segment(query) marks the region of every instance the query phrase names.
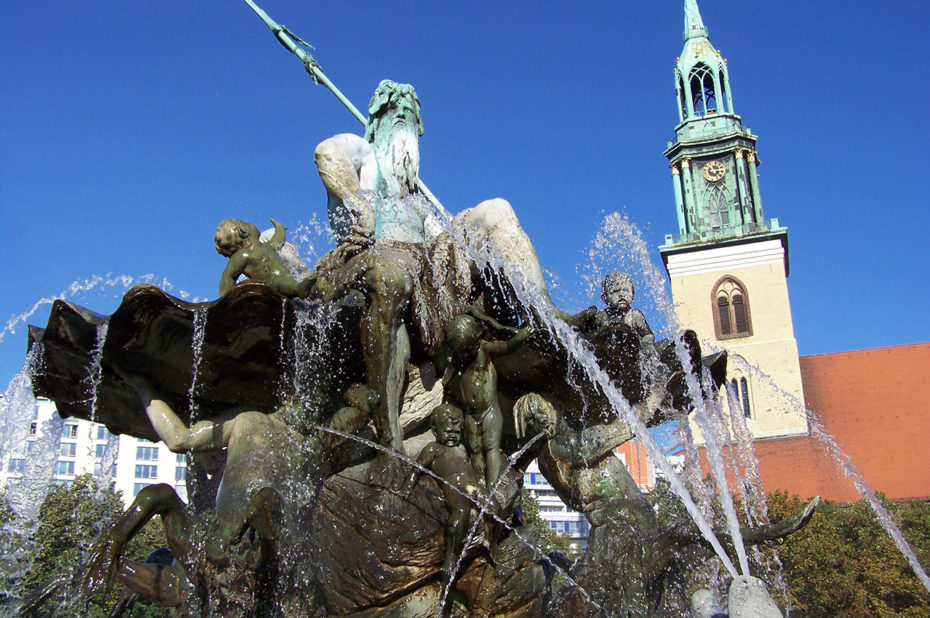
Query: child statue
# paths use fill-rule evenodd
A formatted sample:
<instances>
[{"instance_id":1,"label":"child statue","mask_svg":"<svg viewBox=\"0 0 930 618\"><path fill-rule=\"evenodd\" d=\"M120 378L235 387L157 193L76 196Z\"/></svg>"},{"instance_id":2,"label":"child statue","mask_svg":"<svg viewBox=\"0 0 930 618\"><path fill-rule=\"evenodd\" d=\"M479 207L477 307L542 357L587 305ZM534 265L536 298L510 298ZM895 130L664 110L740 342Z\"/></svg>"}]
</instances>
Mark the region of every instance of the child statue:
<instances>
[{"instance_id":1,"label":"child statue","mask_svg":"<svg viewBox=\"0 0 930 618\"><path fill-rule=\"evenodd\" d=\"M457 396L469 415L467 433L475 469L483 473L488 491L493 492L503 467L500 446L503 424L503 417L497 397L497 372L492 361L494 356L510 353L533 333L532 327L524 327L519 330L501 326L475 309L471 315L460 315L454 318L448 329L448 340L454 351L455 361L459 368L463 367ZM505 341L489 340L483 322L512 333L511 338Z\"/></svg>"},{"instance_id":2,"label":"child statue","mask_svg":"<svg viewBox=\"0 0 930 618\"><path fill-rule=\"evenodd\" d=\"M632 278L628 273L620 272L613 272L606 276L602 285L602 299L608 307L594 314L594 320L597 328L609 327L614 324L621 323L630 328L640 339L642 344L651 346L655 341L655 337L642 312L632 306L635 290Z\"/></svg>"},{"instance_id":3,"label":"child statue","mask_svg":"<svg viewBox=\"0 0 930 618\"><path fill-rule=\"evenodd\" d=\"M232 288L240 275L263 282L278 293L290 297L307 297L314 280L312 276L299 281L292 275L287 262L277 252L285 243L285 228L275 220L271 219L275 231L267 242L261 242L259 231L255 225L236 219L226 219L219 224L214 239L217 252L230 259L220 279L219 290L221 297Z\"/></svg>"},{"instance_id":4,"label":"child statue","mask_svg":"<svg viewBox=\"0 0 930 618\"><path fill-rule=\"evenodd\" d=\"M470 512L474 505L473 499L479 499L480 492L478 477L467 454L461 444L464 421L463 411L451 404L442 404L433 409L431 416L431 428L436 440L423 448L416 460L418 464L433 472L444 481L439 483L449 516L445 530L445 555L441 578L442 589L446 589L455 575L454 571L458 557L462 551L467 533L467 526ZM408 496L422 472L415 469L406 482L403 493ZM488 522L487 532L493 558L495 537L497 529L492 522Z\"/></svg>"}]
</instances>

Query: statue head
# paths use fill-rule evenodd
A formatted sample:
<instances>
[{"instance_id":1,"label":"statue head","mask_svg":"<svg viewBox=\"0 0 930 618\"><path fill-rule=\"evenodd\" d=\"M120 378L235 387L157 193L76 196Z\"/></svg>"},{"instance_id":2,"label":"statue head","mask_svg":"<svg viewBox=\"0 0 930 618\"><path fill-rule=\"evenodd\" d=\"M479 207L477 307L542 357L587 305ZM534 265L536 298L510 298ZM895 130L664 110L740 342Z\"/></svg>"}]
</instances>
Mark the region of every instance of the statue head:
<instances>
[{"instance_id":1,"label":"statue head","mask_svg":"<svg viewBox=\"0 0 930 618\"><path fill-rule=\"evenodd\" d=\"M456 446L460 443L464 424L464 416L462 410L451 404L446 403L440 405L433 409L431 416L431 428L437 442L450 446Z\"/></svg>"},{"instance_id":2,"label":"statue head","mask_svg":"<svg viewBox=\"0 0 930 618\"><path fill-rule=\"evenodd\" d=\"M470 315L458 315L452 320L447 329L447 340L456 354L461 358L466 358L472 356L475 352L484 332L483 328L477 319Z\"/></svg>"},{"instance_id":3,"label":"statue head","mask_svg":"<svg viewBox=\"0 0 930 618\"><path fill-rule=\"evenodd\" d=\"M379 85L369 104L369 113L365 138L371 143L379 168L379 184L387 185L381 188L389 195L401 196L416 192L419 163L418 139L423 133L419 102L413 86L384 79Z\"/></svg>"},{"instance_id":4,"label":"statue head","mask_svg":"<svg viewBox=\"0 0 930 618\"><path fill-rule=\"evenodd\" d=\"M378 406L380 402L380 396L377 391L373 390L365 384L357 383L349 387L343 395L344 401L350 406L358 409L364 413L368 414L372 414Z\"/></svg>"},{"instance_id":5,"label":"statue head","mask_svg":"<svg viewBox=\"0 0 930 618\"><path fill-rule=\"evenodd\" d=\"M369 116L365 136L368 142L374 143L378 137L379 131L383 130L387 124L396 124L402 122L409 122L414 126L417 137L422 136L424 131L420 111L420 105L414 87L409 84L399 84L391 80L382 80L371 99L369 103Z\"/></svg>"},{"instance_id":6,"label":"statue head","mask_svg":"<svg viewBox=\"0 0 930 618\"><path fill-rule=\"evenodd\" d=\"M526 435L544 432L548 438L556 434L559 420L558 412L550 402L537 393L529 393L519 398L514 405L513 409L517 438L521 439Z\"/></svg>"},{"instance_id":7,"label":"statue head","mask_svg":"<svg viewBox=\"0 0 930 618\"><path fill-rule=\"evenodd\" d=\"M226 257L230 257L240 249L247 245L253 245L259 242L260 233L256 226L253 224L230 218L221 222L217 228L214 238L215 245L218 253Z\"/></svg>"},{"instance_id":8,"label":"statue head","mask_svg":"<svg viewBox=\"0 0 930 618\"><path fill-rule=\"evenodd\" d=\"M631 276L627 273L621 272L614 272L607 275L604 280L602 286L602 300L611 308L626 311L631 307L635 294L635 290Z\"/></svg>"}]
</instances>

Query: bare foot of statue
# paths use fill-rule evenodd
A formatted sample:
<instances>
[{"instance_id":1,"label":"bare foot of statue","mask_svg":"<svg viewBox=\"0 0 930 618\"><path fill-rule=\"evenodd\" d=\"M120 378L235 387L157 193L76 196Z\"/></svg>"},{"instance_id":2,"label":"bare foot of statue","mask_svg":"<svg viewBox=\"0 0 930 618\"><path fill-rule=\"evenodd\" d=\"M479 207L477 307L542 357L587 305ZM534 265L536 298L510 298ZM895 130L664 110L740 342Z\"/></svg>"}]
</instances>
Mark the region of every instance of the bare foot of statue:
<instances>
[{"instance_id":1,"label":"bare foot of statue","mask_svg":"<svg viewBox=\"0 0 930 618\"><path fill-rule=\"evenodd\" d=\"M223 546L222 541L215 536L211 536L205 541L204 548L206 560L216 567L224 570L230 563L230 559Z\"/></svg>"},{"instance_id":2,"label":"bare foot of statue","mask_svg":"<svg viewBox=\"0 0 930 618\"><path fill-rule=\"evenodd\" d=\"M252 497L249 507L246 520L251 527L262 537L269 540L275 540L277 536L275 521L281 514L283 501L281 495L271 487L264 487Z\"/></svg>"}]
</instances>

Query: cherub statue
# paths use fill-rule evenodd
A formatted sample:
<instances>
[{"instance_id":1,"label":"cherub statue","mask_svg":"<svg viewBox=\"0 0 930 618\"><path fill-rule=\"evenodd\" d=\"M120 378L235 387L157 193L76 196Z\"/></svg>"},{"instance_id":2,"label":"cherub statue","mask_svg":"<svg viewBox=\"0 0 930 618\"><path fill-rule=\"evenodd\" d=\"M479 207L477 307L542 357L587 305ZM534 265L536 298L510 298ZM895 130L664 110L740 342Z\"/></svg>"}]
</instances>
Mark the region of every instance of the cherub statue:
<instances>
[{"instance_id":1,"label":"cherub statue","mask_svg":"<svg viewBox=\"0 0 930 618\"><path fill-rule=\"evenodd\" d=\"M458 407L448 403L435 407L431 414L431 428L436 440L424 446L416 460L419 465L433 472L446 482L439 485L443 493L444 503L449 515L445 530L445 557L442 569L441 582L444 591L455 576L454 570L466 538L469 515L474 506L473 499L480 499L479 481L471 462L461 443L464 421L464 415ZM494 540L498 531L492 521L487 521L487 532L492 558L495 552ZM416 483L421 473L416 468L408 479L403 490L404 495L408 495Z\"/></svg>"},{"instance_id":2,"label":"cherub statue","mask_svg":"<svg viewBox=\"0 0 930 618\"><path fill-rule=\"evenodd\" d=\"M454 395L463 405L468 417L466 431L475 469L482 473L489 492L493 492L502 470L502 459L500 447L503 424L503 417L497 395L497 374L492 357L511 352L535 332L528 326L518 329L502 326L474 307L471 313L456 316L448 328L448 340L453 350L453 361L461 372L458 390ZM510 333L511 337L505 341L491 340L486 326Z\"/></svg>"},{"instance_id":3,"label":"cherub statue","mask_svg":"<svg viewBox=\"0 0 930 618\"><path fill-rule=\"evenodd\" d=\"M625 325L638 335L643 344L650 345L655 342L655 337L645 318L643 312L631 306L635 295L635 290L632 278L628 273L620 272L614 272L607 275L603 281L601 298L607 305L606 309L594 313L594 320L597 328L608 327L613 323L621 323Z\"/></svg>"},{"instance_id":4,"label":"cherub statue","mask_svg":"<svg viewBox=\"0 0 930 618\"><path fill-rule=\"evenodd\" d=\"M253 224L236 219L226 219L219 224L214 239L217 252L230 259L220 278L219 289L221 297L232 288L240 275L262 282L284 296L306 298L315 279L311 276L299 281L292 275L288 264L277 251L285 244L285 228L275 220L271 219L275 231L267 242L262 242L258 228Z\"/></svg>"}]
</instances>

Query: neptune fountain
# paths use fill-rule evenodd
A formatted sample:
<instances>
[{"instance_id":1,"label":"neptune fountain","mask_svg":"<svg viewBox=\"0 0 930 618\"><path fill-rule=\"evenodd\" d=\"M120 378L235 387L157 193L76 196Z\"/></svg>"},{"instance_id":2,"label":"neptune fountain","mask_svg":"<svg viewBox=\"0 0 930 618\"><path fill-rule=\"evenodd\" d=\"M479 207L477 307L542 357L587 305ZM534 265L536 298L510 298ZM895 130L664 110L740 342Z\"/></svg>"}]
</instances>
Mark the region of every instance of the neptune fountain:
<instances>
[{"instance_id":1,"label":"neptune fountain","mask_svg":"<svg viewBox=\"0 0 930 618\"><path fill-rule=\"evenodd\" d=\"M341 134L320 142L314 158L328 195L327 213L338 246L311 266L301 263L278 221L264 236L253 224L229 218L216 229L215 249L229 260L215 301L190 304L148 284L133 287L110 317L57 300L45 328L30 327L30 345L42 353L43 367L34 377L35 392L54 400L61 415L96 420L114 432L163 442L191 459L187 504L167 485L147 486L99 539L86 573L88 595L115 584L193 615L649 615L688 605L669 580L716 557L734 574L744 544L777 540L806 524L817 502L787 521L734 531L716 530L693 508L694 522L662 530L651 507L613 451L634 436L650 442L646 428L683 415L715 395L727 372L724 353L703 357L694 332L657 342L642 314L634 307L630 278L614 274L604 280L604 307L566 315L551 300L533 247L508 202L495 198L451 217L418 178L421 108L413 86L384 80L369 103L364 136ZM565 504L583 513L592 527L588 547L573 564L547 555L537 546L538 531L520 520L523 472L533 459ZM122 556L127 541L155 514L163 520L168 546L154 562L137 563ZM297 38L249 2L312 75L338 93ZM743 569L731 603L749 594L760 615L774 606ZM92 385L85 379L94 364L100 380Z\"/></svg>"}]
</instances>

